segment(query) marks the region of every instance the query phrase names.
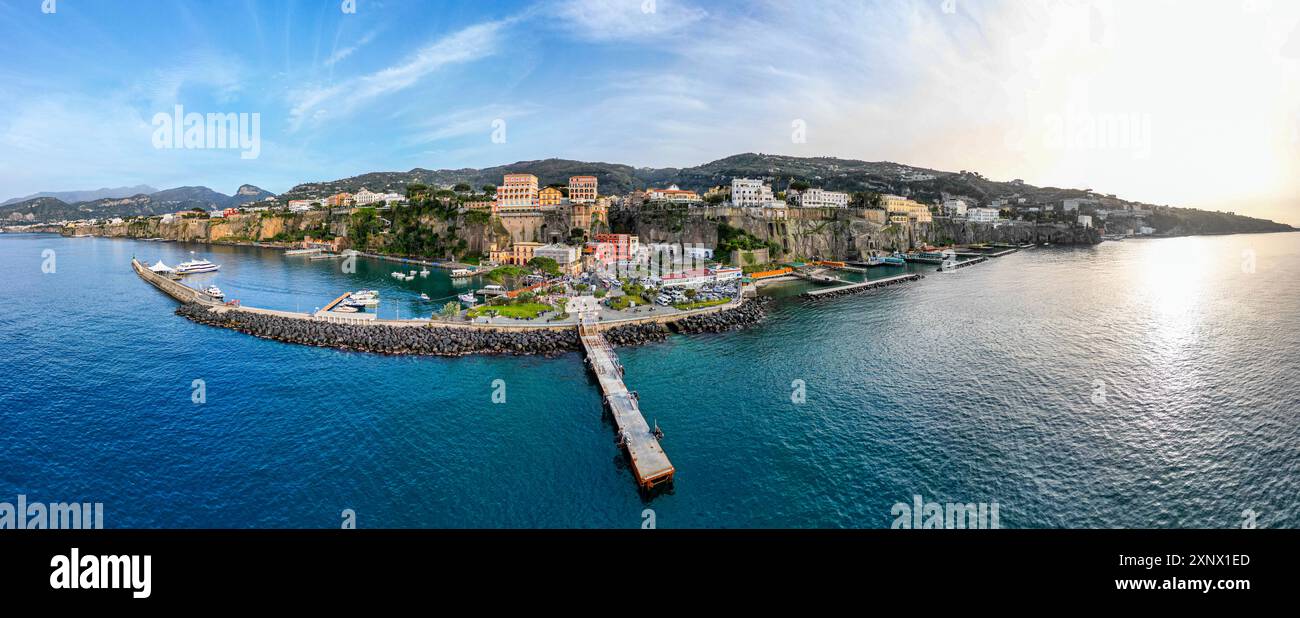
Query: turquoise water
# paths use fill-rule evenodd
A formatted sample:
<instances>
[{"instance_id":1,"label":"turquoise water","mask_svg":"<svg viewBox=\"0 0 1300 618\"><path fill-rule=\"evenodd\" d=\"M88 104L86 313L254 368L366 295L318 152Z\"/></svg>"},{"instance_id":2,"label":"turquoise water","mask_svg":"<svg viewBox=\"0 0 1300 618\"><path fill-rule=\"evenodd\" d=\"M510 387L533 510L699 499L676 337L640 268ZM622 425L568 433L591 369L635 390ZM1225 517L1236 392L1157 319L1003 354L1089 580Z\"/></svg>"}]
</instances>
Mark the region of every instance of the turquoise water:
<instances>
[{"instance_id":1,"label":"turquoise water","mask_svg":"<svg viewBox=\"0 0 1300 618\"><path fill-rule=\"evenodd\" d=\"M439 272L407 284L388 275L410 267L361 258L355 274L341 273L338 262L283 257L278 251L123 240L0 234L0 343L6 362L0 385L0 501L102 501L108 527L335 527L344 509L354 509L359 527L637 527L650 507L659 527L889 527L891 506L919 494L929 501L998 502L1002 527L1238 527L1245 509L1256 511L1261 526L1300 527L1300 386L1300 234L1137 240L1075 248L1037 248L943 275L919 266L926 279L861 295L814 302L797 297L810 283L776 284L763 292L777 298L765 323L738 333L671 337L663 343L619 350L629 385L666 432L664 447L678 470L674 491L646 500L637 491L579 356L440 358L387 357L282 344L192 323L172 314L175 304L132 274L129 258L181 262L192 250L223 265L210 280L246 304L307 312L349 289L380 288L384 316L426 315L433 310L417 293L443 299L460 289ZM206 404L190 401L195 378L206 381ZM54 250L56 273L42 273L42 250ZM806 386L806 403L791 403L796 379ZM491 401L497 379L505 381L506 403Z\"/></svg>"}]
</instances>

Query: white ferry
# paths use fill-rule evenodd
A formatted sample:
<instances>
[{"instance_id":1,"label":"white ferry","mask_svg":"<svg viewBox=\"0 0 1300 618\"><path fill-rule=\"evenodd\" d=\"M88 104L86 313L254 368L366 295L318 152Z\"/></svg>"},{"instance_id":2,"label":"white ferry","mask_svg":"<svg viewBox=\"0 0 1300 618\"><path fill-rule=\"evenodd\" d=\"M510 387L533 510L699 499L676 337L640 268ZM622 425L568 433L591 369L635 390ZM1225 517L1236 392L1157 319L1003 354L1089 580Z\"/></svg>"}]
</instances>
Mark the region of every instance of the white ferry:
<instances>
[{"instance_id":1,"label":"white ferry","mask_svg":"<svg viewBox=\"0 0 1300 618\"><path fill-rule=\"evenodd\" d=\"M450 274L451 279L455 279L468 278L474 276L474 271L467 269L453 269Z\"/></svg>"},{"instance_id":2,"label":"white ferry","mask_svg":"<svg viewBox=\"0 0 1300 618\"><path fill-rule=\"evenodd\" d=\"M202 291L210 297L215 300L220 300L224 299L225 295L219 288L214 285L210 285Z\"/></svg>"},{"instance_id":3,"label":"white ferry","mask_svg":"<svg viewBox=\"0 0 1300 618\"><path fill-rule=\"evenodd\" d=\"M175 269L178 274L185 275L217 271L221 266L204 259L195 259L180 263Z\"/></svg>"}]
</instances>

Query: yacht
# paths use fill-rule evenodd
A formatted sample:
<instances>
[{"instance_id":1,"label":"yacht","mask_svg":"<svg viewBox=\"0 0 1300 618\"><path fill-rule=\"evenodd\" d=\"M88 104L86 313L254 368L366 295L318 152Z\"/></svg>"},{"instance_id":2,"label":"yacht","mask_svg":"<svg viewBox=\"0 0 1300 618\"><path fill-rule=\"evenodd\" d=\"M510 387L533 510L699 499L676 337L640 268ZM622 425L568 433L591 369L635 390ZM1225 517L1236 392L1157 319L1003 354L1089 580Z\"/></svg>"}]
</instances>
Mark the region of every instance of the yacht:
<instances>
[{"instance_id":1,"label":"yacht","mask_svg":"<svg viewBox=\"0 0 1300 618\"><path fill-rule=\"evenodd\" d=\"M426 301L426 302L431 300L427 293L421 293L420 296L420 300L422 301Z\"/></svg>"},{"instance_id":2,"label":"yacht","mask_svg":"<svg viewBox=\"0 0 1300 618\"><path fill-rule=\"evenodd\" d=\"M469 305L474 305L476 301L474 294L472 292L468 292L463 294L457 295L458 300Z\"/></svg>"},{"instance_id":3,"label":"yacht","mask_svg":"<svg viewBox=\"0 0 1300 618\"><path fill-rule=\"evenodd\" d=\"M176 272L183 275L217 271L221 266L204 259L194 259L189 261L183 262L176 267Z\"/></svg>"},{"instance_id":4,"label":"yacht","mask_svg":"<svg viewBox=\"0 0 1300 618\"><path fill-rule=\"evenodd\" d=\"M211 285L203 290L204 294L215 300L220 300L224 299L224 294L219 288L214 285Z\"/></svg>"},{"instance_id":5,"label":"yacht","mask_svg":"<svg viewBox=\"0 0 1300 618\"><path fill-rule=\"evenodd\" d=\"M468 269L453 269L450 274L451 279L459 279L472 277L474 273Z\"/></svg>"},{"instance_id":6,"label":"yacht","mask_svg":"<svg viewBox=\"0 0 1300 618\"><path fill-rule=\"evenodd\" d=\"M424 268L419 271L419 276L423 277L427 277L430 273L430 271L426 268Z\"/></svg>"},{"instance_id":7,"label":"yacht","mask_svg":"<svg viewBox=\"0 0 1300 618\"><path fill-rule=\"evenodd\" d=\"M333 308L330 312L347 313L357 313L358 309L354 307L343 304L341 304Z\"/></svg>"}]
</instances>

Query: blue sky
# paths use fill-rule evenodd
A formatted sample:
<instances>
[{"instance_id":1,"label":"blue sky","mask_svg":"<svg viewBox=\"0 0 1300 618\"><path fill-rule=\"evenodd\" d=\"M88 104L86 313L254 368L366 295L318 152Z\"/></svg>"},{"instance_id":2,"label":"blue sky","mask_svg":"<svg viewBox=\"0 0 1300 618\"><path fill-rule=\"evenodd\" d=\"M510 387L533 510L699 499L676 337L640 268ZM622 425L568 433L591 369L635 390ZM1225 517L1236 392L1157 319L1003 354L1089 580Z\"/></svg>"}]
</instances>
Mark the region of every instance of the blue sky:
<instances>
[{"instance_id":1,"label":"blue sky","mask_svg":"<svg viewBox=\"0 0 1300 618\"><path fill-rule=\"evenodd\" d=\"M1300 3L1271 1L1176 4L1167 0L857 1L534 0L529 2L356 0L353 14L339 0L283 1L239 0L178 1L54 0L54 13L42 13L42 0L0 0L0 84L0 198L36 192L146 183L160 188L197 183L228 193L247 182L279 193L299 182L338 178L371 171L492 166L527 159L558 157L653 166L689 166L745 151L894 161L948 170L973 169L995 178L1098 189L1159 203L1230 209L1299 222L1300 64ZM154 148L152 118L180 104L188 112L261 114L260 153L249 161L234 150L175 150ZM1062 140L1050 128L1060 123L1110 126L1131 120L1144 130L1105 140L1087 132ZM492 141L495 120L505 122L505 143ZM791 139L796 121L806 128L806 141Z\"/></svg>"}]
</instances>

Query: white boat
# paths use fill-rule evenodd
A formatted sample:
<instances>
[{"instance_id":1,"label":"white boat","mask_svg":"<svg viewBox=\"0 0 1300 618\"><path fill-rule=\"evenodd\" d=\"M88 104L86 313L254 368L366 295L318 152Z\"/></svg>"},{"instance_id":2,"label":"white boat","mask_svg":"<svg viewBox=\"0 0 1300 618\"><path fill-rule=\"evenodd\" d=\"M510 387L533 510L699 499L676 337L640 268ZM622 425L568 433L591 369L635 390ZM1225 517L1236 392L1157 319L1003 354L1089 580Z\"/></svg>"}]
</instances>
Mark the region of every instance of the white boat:
<instances>
[{"instance_id":1,"label":"white boat","mask_svg":"<svg viewBox=\"0 0 1300 618\"><path fill-rule=\"evenodd\" d=\"M360 290L351 295L355 298L362 297L378 297L380 293L376 290Z\"/></svg>"},{"instance_id":2,"label":"white boat","mask_svg":"<svg viewBox=\"0 0 1300 618\"><path fill-rule=\"evenodd\" d=\"M419 270L419 276L423 277L427 277L430 273L430 271L426 268Z\"/></svg>"},{"instance_id":3,"label":"white boat","mask_svg":"<svg viewBox=\"0 0 1300 618\"><path fill-rule=\"evenodd\" d=\"M176 267L176 272L183 275L217 271L221 266L204 259L196 259L183 262Z\"/></svg>"},{"instance_id":4,"label":"white boat","mask_svg":"<svg viewBox=\"0 0 1300 618\"><path fill-rule=\"evenodd\" d=\"M210 285L202 291L210 297L215 300L220 300L224 299L224 294L219 288L214 285Z\"/></svg>"},{"instance_id":5,"label":"white boat","mask_svg":"<svg viewBox=\"0 0 1300 618\"><path fill-rule=\"evenodd\" d=\"M331 312L346 313L354 313L358 312L358 308L341 304L331 310Z\"/></svg>"},{"instance_id":6,"label":"white boat","mask_svg":"<svg viewBox=\"0 0 1300 618\"><path fill-rule=\"evenodd\" d=\"M463 303L471 305L475 304L476 300L473 293L467 293L458 295L457 294L457 298Z\"/></svg>"},{"instance_id":7,"label":"white boat","mask_svg":"<svg viewBox=\"0 0 1300 618\"><path fill-rule=\"evenodd\" d=\"M450 274L450 277L454 279L467 278L472 277L474 273L468 269L453 269Z\"/></svg>"},{"instance_id":8,"label":"white boat","mask_svg":"<svg viewBox=\"0 0 1300 618\"><path fill-rule=\"evenodd\" d=\"M427 301L431 300L427 293L421 293L419 298L423 301Z\"/></svg>"},{"instance_id":9,"label":"white boat","mask_svg":"<svg viewBox=\"0 0 1300 618\"><path fill-rule=\"evenodd\" d=\"M287 256L310 255L319 253L323 250L319 248L309 248L305 249L286 250L283 255Z\"/></svg>"}]
</instances>

